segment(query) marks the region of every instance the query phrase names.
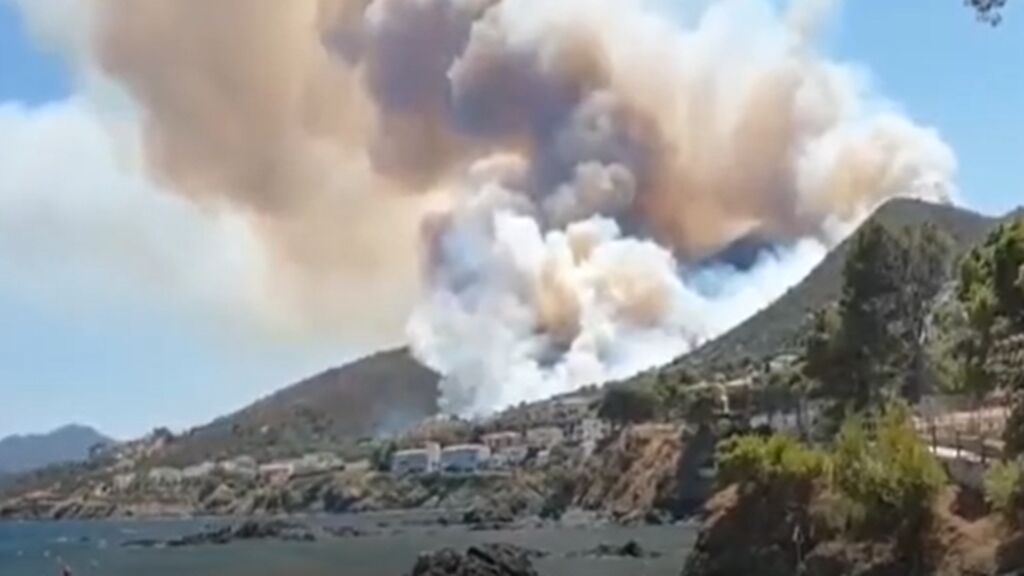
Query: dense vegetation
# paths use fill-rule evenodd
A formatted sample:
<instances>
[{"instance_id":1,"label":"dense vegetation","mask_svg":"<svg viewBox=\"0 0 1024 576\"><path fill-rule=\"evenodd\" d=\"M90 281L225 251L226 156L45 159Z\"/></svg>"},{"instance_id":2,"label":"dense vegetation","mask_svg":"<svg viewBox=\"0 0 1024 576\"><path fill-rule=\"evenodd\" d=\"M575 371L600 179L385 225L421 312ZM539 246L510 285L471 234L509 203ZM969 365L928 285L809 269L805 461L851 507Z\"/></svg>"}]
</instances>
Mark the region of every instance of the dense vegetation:
<instances>
[{"instance_id":1,"label":"dense vegetation","mask_svg":"<svg viewBox=\"0 0 1024 576\"><path fill-rule=\"evenodd\" d=\"M1019 524L1019 513L1024 510L1024 468L1020 462L1014 461L995 463L987 473L985 479L985 494L988 504L1013 524Z\"/></svg>"},{"instance_id":2,"label":"dense vegetation","mask_svg":"<svg viewBox=\"0 0 1024 576\"><path fill-rule=\"evenodd\" d=\"M869 224L856 235L844 269L844 283L839 304L834 310L824 309L816 316L805 346L806 375L819 384L821 394L836 401L836 412L872 410L899 396L915 401L925 392L927 371L924 334L933 302L950 276L952 261L951 242L940 230L930 225L894 233L879 225Z\"/></svg>"},{"instance_id":3,"label":"dense vegetation","mask_svg":"<svg viewBox=\"0 0 1024 576\"><path fill-rule=\"evenodd\" d=\"M909 422L907 410L894 404L877 416L868 418L852 417L847 419L834 442L826 448L816 448L787 436L743 436L734 438L723 446L720 456L720 479L724 484L736 483L744 490L753 492L803 494L816 489L836 497L832 518L838 530L852 530L873 527L905 527L913 533L926 521L932 501L946 481L944 472L919 439Z\"/></svg>"},{"instance_id":4,"label":"dense vegetation","mask_svg":"<svg viewBox=\"0 0 1024 576\"><path fill-rule=\"evenodd\" d=\"M768 362L746 366L755 383L757 410L766 411L777 405L790 412L808 395L828 407L815 429L795 437L768 432L736 436L719 446L719 482L736 489L735 501L717 510L700 538L687 574L728 574L754 570L765 574L812 573L824 565L834 567L830 573L845 573L872 565L884 573L933 574L950 554L948 538L970 541L969 521L950 519L946 473L913 426L910 408L928 394L953 394L976 406L983 402L1012 402L1013 412L1005 431L1005 459L990 466L984 482L985 501L1010 529L1006 540L992 532L973 541L976 547L991 542L986 562L997 571L1019 566L1017 531L1024 520L1024 460L1016 459L1024 449L1024 218L997 226L971 250L962 253L939 228L927 225L896 230L870 223L849 240L838 298L809 317L797 359L780 367ZM750 552L729 556L729 543Z\"/></svg>"}]
</instances>

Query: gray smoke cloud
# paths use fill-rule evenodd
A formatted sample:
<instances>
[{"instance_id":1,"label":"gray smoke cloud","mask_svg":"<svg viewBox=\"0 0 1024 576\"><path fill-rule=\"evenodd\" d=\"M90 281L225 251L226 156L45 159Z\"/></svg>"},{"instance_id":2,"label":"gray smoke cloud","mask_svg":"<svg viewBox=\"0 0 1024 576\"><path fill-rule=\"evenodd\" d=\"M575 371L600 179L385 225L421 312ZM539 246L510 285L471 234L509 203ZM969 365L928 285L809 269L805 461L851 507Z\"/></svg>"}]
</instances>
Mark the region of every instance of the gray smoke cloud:
<instances>
[{"instance_id":1,"label":"gray smoke cloud","mask_svg":"<svg viewBox=\"0 0 1024 576\"><path fill-rule=\"evenodd\" d=\"M777 296L810 269L839 237L880 202L899 195L945 201L954 193L955 155L934 131L915 124L873 93L855 67L830 60L815 49L815 28L828 11L825 2L796 1L781 11L765 0L726 0L710 4L695 21L681 24L647 1L586 0L89 0L87 45L98 72L125 91L137 109L146 167L158 185L214 214L229 213L245 221L266 252L268 289L300 321L375 341L408 335L418 356L445 374L444 402L452 412L477 413L629 374L684 352L727 329ZM781 247L748 270L701 269L701 261L751 233Z\"/></svg>"}]
</instances>

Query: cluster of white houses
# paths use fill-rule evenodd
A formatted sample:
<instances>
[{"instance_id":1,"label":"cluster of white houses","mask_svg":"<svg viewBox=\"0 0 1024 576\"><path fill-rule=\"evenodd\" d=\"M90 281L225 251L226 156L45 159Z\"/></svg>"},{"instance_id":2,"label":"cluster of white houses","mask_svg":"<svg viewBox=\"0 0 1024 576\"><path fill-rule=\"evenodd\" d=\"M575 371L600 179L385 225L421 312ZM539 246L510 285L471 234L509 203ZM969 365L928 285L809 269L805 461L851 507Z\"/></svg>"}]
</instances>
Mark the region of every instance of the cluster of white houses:
<instances>
[{"instance_id":1,"label":"cluster of white houses","mask_svg":"<svg viewBox=\"0 0 1024 576\"><path fill-rule=\"evenodd\" d=\"M564 445L578 446L587 455L593 452L599 442L609 434L608 423L596 418L583 418L562 426L540 426L528 429L524 432L512 431L501 431L483 435L478 443L453 445L442 447L438 444L429 442L420 448L398 451L392 457L391 466L392 474L401 475L439 473L473 473L485 470L508 470L523 466L532 457L537 461L544 461L552 449Z\"/></svg>"},{"instance_id":2,"label":"cluster of white houses","mask_svg":"<svg viewBox=\"0 0 1024 576\"><path fill-rule=\"evenodd\" d=\"M333 453L313 453L294 459L277 461L260 464L251 456L241 456L233 459L216 462L205 462L184 468L160 467L151 469L143 475L132 473L121 474L115 477L113 484L115 489L126 490L137 482L144 479L152 484L171 486L184 483L199 481L214 475L263 480L273 483L283 483L294 477L319 474L344 469L345 461Z\"/></svg>"},{"instance_id":3,"label":"cluster of white houses","mask_svg":"<svg viewBox=\"0 0 1024 576\"><path fill-rule=\"evenodd\" d=\"M438 443L428 443L422 448L398 451L393 455L391 467L393 473L397 475L422 474L434 473L443 471L453 473L472 473L487 468L490 462L491 454L490 450L487 446L480 444L469 444L448 446L442 449Z\"/></svg>"}]
</instances>

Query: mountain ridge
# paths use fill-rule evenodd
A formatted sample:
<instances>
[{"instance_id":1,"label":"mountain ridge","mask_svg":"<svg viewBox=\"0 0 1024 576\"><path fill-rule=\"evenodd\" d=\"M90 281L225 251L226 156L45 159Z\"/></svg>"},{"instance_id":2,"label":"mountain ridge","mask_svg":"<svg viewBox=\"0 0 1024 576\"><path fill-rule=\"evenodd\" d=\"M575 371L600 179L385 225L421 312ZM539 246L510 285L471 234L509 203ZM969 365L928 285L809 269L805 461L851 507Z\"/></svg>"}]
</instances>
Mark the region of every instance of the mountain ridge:
<instances>
[{"instance_id":1,"label":"mountain ridge","mask_svg":"<svg viewBox=\"0 0 1024 576\"><path fill-rule=\"evenodd\" d=\"M400 431L438 412L440 376L416 360L407 347L374 353L341 366L329 369L278 390L237 411L195 428L178 437L166 450L162 460L169 464L184 465L242 454L259 455L265 458L294 456L320 446L327 448L383 433Z\"/></svg>"},{"instance_id":2,"label":"mountain ridge","mask_svg":"<svg viewBox=\"0 0 1024 576\"><path fill-rule=\"evenodd\" d=\"M114 441L91 427L78 424L69 424L46 433L24 434L13 435L0 439L0 475L15 475L57 464L80 461L87 459L92 448L97 445L114 443Z\"/></svg>"},{"instance_id":3,"label":"mountain ridge","mask_svg":"<svg viewBox=\"0 0 1024 576\"><path fill-rule=\"evenodd\" d=\"M753 359L795 351L797 336L810 314L839 298L842 282L842 271L850 246L852 235L830 251L823 261L805 278L780 297L734 328L675 360L663 368L686 366L705 372L720 371L732 362L746 358ZM999 223L1024 213L1024 207L1000 217L992 217L950 204L937 204L911 199L895 199L881 205L862 225L877 223L893 230L933 223L952 237L958 254L964 252L984 240L985 236Z\"/></svg>"}]
</instances>

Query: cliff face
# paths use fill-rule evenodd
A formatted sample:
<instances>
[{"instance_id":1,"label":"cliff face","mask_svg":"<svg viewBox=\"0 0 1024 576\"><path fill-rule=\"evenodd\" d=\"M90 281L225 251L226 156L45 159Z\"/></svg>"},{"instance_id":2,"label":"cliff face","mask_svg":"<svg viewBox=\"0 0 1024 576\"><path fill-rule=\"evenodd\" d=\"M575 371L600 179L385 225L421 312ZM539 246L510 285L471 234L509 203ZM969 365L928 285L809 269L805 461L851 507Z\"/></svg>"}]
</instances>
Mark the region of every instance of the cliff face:
<instances>
[{"instance_id":1,"label":"cliff face","mask_svg":"<svg viewBox=\"0 0 1024 576\"><path fill-rule=\"evenodd\" d=\"M909 546L906 540L898 542L894 532L881 529L854 535L832 528L829 510L836 505L820 492L800 494L742 494L733 486L716 495L708 504L705 519L696 545L686 564L683 576L732 576L748 574L763 576L790 576L797 574L808 576L984 576L1014 573L1024 568L1024 536L993 516L974 516L964 513L961 496L950 488L936 501L928 527Z\"/></svg>"},{"instance_id":2,"label":"cliff face","mask_svg":"<svg viewBox=\"0 0 1024 576\"><path fill-rule=\"evenodd\" d=\"M629 522L658 517L680 517L693 508L693 501L701 499L698 470L713 450L713 439L709 446L699 435L691 436L675 425L646 425L627 429L600 450L584 469L579 484L577 503L582 508L605 512L620 521Z\"/></svg>"}]
</instances>

